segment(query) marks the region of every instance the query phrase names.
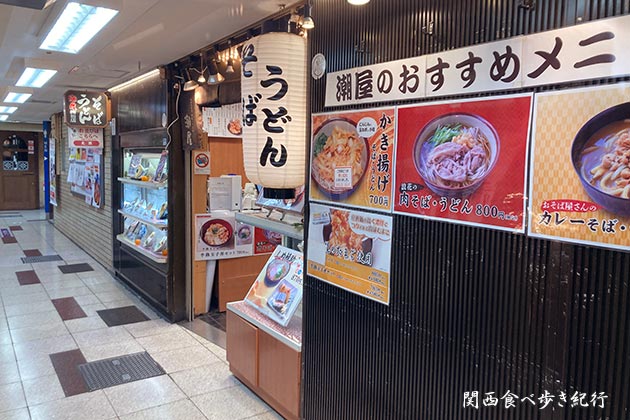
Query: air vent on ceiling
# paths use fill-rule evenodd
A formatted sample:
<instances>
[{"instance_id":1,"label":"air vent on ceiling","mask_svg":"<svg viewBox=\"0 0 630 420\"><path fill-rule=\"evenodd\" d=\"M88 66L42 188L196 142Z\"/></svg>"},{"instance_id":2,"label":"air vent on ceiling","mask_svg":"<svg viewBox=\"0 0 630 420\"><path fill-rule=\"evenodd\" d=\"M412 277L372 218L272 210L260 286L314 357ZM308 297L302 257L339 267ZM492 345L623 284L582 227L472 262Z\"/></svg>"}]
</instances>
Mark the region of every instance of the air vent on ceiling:
<instances>
[{"instance_id":1,"label":"air vent on ceiling","mask_svg":"<svg viewBox=\"0 0 630 420\"><path fill-rule=\"evenodd\" d=\"M38 104L55 104L58 102L56 101L37 100L29 100L29 103Z\"/></svg>"}]
</instances>

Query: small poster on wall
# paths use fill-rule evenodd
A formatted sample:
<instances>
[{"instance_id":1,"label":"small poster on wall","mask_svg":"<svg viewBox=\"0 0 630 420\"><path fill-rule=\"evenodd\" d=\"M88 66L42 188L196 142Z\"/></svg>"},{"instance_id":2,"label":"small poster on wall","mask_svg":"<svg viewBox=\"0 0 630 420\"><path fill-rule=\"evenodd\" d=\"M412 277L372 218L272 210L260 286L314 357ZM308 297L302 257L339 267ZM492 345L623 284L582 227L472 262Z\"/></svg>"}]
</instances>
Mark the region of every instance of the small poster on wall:
<instances>
[{"instance_id":1,"label":"small poster on wall","mask_svg":"<svg viewBox=\"0 0 630 420\"><path fill-rule=\"evenodd\" d=\"M394 107L354 112L341 112L313 115L312 122L311 177L310 200L346 204L347 205L390 212L392 207L391 197L393 178L396 118Z\"/></svg>"},{"instance_id":2,"label":"small poster on wall","mask_svg":"<svg viewBox=\"0 0 630 420\"><path fill-rule=\"evenodd\" d=\"M49 203L57 207L56 180L56 139L51 137L49 141Z\"/></svg>"},{"instance_id":3,"label":"small poster on wall","mask_svg":"<svg viewBox=\"0 0 630 420\"><path fill-rule=\"evenodd\" d=\"M242 138L242 122L243 108L241 103L235 103L237 104L223 105L220 107L204 107L202 112L203 116L203 130L207 133L209 137L223 137Z\"/></svg>"},{"instance_id":4,"label":"small poster on wall","mask_svg":"<svg viewBox=\"0 0 630 420\"><path fill-rule=\"evenodd\" d=\"M99 128L94 128L80 127L78 128L68 127L68 143L70 148L87 148L85 147L103 148L103 129Z\"/></svg>"},{"instance_id":5,"label":"small poster on wall","mask_svg":"<svg viewBox=\"0 0 630 420\"><path fill-rule=\"evenodd\" d=\"M245 297L245 302L273 320L283 326L287 326L291 318L295 312L302 298L303 268L303 254L294 250L280 246L275 249Z\"/></svg>"},{"instance_id":6,"label":"small poster on wall","mask_svg":"<svg viewBox=\"0 0 630 420\"><path fill-rule=\"evenodd\" d=\"M532 100L531 93L485 99L435 103L398 108L398 137L396 157L396 182L394 196L394 212L433 219L519 232L525 232L525 187L527 150Z\"/></svg>"},{"instance_id":7,"label":"small poster on wall","mask_svg":"<svg viewBox=\"0 0 630 420\"><path fill-rule=\"evenodd\" d=\"M193 151L193 171L194 175L210 175L210 157L209 152L205 151Z\"/></svg>"},{"instance_id":8,"label":"small poster on wall","mask_svg":"<svg viewBox=\"0 0 630 420\"><path fill-rule=\"evenodd\" d=\"M195 260L211 260L235 258L253 255L254 239L254 227L236 221L234 212L218 210L207 214L195 214L196 237Z\"/></svg>"},{"instance_id":9,"label":"small poster on wall","mask_svg":"<svg viewBox=\"0 0 630 420\"><path fill-rule=\"evenodd\" d=\"M630 122L628 118L630 114L630 84L577 89L537 94L535 104L530 184L529 232L531 236L543 237L626 250L630 248Z\"/></svg>"},{"instance_id":10,"label":"small poster on wall","mask_svg":"<svg viewBox=\"0 0 630 420\"><path fill-rule=\"evenodd\" d=\"M308 274L349 291L384 304L389 304L390 294L389 290L393 219L389 216L332 207L313 203L310 207L308 247Z\"/></svg>"},{"instance_id":11,"label":"small poster on wall","mask_svg":"<svg viewBox=\"0 0 630 420\"><path fill-rule=\"evenodd\" d=\"M254 253L255 255L272 253L276 248L276 247L282 243L283 236L277 232L256 227L254 230Z\"/></svg>"}]
</instances>

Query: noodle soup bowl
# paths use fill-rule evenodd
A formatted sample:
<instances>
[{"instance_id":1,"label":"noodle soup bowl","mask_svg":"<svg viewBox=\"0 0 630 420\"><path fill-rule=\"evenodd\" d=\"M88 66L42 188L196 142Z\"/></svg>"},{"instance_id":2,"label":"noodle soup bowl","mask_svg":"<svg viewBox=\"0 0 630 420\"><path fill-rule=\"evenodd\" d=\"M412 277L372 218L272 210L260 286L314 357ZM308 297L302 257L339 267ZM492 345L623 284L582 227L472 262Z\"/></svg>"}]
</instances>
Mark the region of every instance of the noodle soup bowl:
<instances>
[{"instance_id":1,"label":"noodle soup bowl","mask_svg":"<svg viewBox=\"0 0 630 420\"><path fill-rule=\"evenodd\" d=\"M594 116L583 125L577 133L573 141L571 148L571 158L573 166L580 181L586 193L595 203L614 214L621 216L630 216L630 199L620 197L607 193L589 182L584 172L588 172L593 164L588 162L583 155L584 150L595 140L593 137L605 131L606 128L612 125L620 123L630 119L630 102L626 102L607 109ZM626 128L630 128L630 123L629 121Z\"/></svg>"},{"instance_id":2,"label":"noodle soup bowl","mask_svg":"<svg viewBox=\"0 0 630 420\"><path fill-rule=\"evenodd\" d=\"M446 197L465 197L471 195L480 187L491 172L495 165L498 159L500 148L498 134L492 125L480 116L464 113L452 113L440 116L432 120L424 126L418 135L415 142L413 152L413 157L416 170L425 183L428 188L438 195ZM478 128L480 133L487 139L489 152L487 168L485 172L475 180L464 186L451 186L437 185L430 174L430 169L426 167L429 155L435 147L429 140L440 126L459 124L466 126Z\"/></svg>"},{"instance_id":3,"label":"noodle soup bowl","mask_svg":"<svg viewBox=\"0 0 630 420\"><path fill-rule=\"evenodd\" d=\"M316 141L321 134L325 134L329 138L332 134L335 127L355 134L359 142L360 152L360 165L363 171L357 181L352 183L351 187L340 188L334 186L334 179L327 180L316 165L315 154L311 162L311 177L321 192L330 199L335 200L342 200L347 198L352 195L365 175L368 164L368 151L369 147L367 139L358 135L356 127L356 123L348 119L342 118L333 118L324 122L315 132L313 136L312 149L314 151ZM344 165L350 166L352 162L345 162Z\"/></svg>"}]
</instances>

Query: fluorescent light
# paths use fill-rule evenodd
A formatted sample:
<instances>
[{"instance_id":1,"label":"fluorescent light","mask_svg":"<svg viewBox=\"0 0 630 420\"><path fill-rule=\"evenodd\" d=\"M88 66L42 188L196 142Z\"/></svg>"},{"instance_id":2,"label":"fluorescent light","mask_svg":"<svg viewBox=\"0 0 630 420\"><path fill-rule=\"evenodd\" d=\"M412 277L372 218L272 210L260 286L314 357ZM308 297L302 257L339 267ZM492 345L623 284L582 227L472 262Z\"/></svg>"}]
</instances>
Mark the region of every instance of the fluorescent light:
<instances>
[{"instance_id":1,"label":"fluorescent light","mask_svg":"<svg viewBox=\"0 0 630 420\"><path fill-rule=\"evenodd\" d=\"M42 69L27 67L22 74L15 86L34 87L38 88L41 87L51 79L57 72L56 70Z\"/></svg>"},{"instance_id":2,"label":"fluorescent light","mask_svg":"<svg viewBox=\"0 0 630 420\"><path fill-rule=\"evenodd\" d=\"M159 74L159 69L154 69L154 70L136 77L130 80L110 88L109 91L114 91L123 89L140 82L151 77L153 77L158 74Z\"/></svg>"},{"instance_id":3,"label":"fluorescent light","mask_svg":"<svg viewBox=\"0 0 630 420\"><path fill-rule=\"evenodd\" d=\"M0 121L6 121L8 119L9 115L3 114L1 115L0 116Z\"/></svg>"},{"instance_id":4,"label":"fluorescent light","mask_svg":"<svg viewBox=\"0 0 630 420\"><path fill-rule=\"evenodd\" d=\"M117 10L80 4L75 2L69 2L66 7L40 46L40 49L64 52L76 54L119 12Z\"/></svg>"},{"instance_id":5,"label":"fluorescent light","mask_svg":"<svg viewBox=\"0 0 630 420\"><path fill-rule=\"evenodd\" d=\"M369 3L370 0L347 0L349 4L354 5L364 5L368 3Z\"/></svg>"},{"instance_id":6,"label":"fluorescent light","mask_svg":"<svg viewBox=\"0 0 630 420\"><path fill-rule=\"evenodd\" d=\"M27 93L23 93L9 92L6 96L3 102L8 103L23 103L27 101L32 95L33 94Z\"/></svg>"},{"instance_id":7,"label":"fluorescent light","mask_svg":"<svg viewBox=\"0 0 630 420\"><path fill-rule=\"evenodd\" d=\"M11 114L17 110L19 108L15 107L0 106L0 113L4 113Z\"/></svg>"}]
</instances>

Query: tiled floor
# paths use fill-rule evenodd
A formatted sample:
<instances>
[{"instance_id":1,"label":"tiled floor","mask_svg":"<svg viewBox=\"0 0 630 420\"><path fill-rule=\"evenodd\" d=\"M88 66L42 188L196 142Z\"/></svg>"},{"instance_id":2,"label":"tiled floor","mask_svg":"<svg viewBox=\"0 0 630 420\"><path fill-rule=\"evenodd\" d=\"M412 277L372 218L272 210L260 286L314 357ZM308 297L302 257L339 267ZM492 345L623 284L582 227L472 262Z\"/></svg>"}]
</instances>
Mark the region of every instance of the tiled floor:
<instances>
[{"instance_id":1,"label":"tiled floor","mask_svg":"<svg viewBox=\"0 0 630 420\"><path fill-rule=\"evenodd\" d=\"M17 243L0 243L0 419L125 419L180 419L185 420L208 419L282 419L275 412L231 375L223 349L189 330L162 320L96 262L47 222L41 211L19 211L6 218L0 211L0 229L9 229ZM71 360L88 362L145 351L164 369L167 374L91 392L82 392L81 388L71 390L64 372L70 369L58 361L69 354ZM131 306L137 306L150 320L109 327L97 311ZM63 261L22 264L22 257L36 254L35 250L44 255L60 254ZM94 271L63 274L58 265L89 263Z\"/></svg>"},{"instance_id":2,"label":"tiled floor","mask_svg":"<svg viewBox=\"0 0 630 420\"><path fill-rule=\"evenodd\" d=\"M226 330L226 312L219 312L217 308L207 313L202 315L196 318L203 321L214 327L219 329L225 332Z\"/></svg>"}]
</instances>

